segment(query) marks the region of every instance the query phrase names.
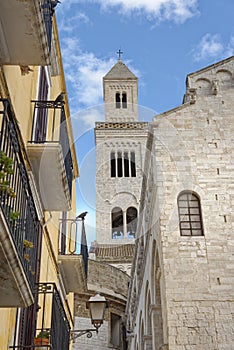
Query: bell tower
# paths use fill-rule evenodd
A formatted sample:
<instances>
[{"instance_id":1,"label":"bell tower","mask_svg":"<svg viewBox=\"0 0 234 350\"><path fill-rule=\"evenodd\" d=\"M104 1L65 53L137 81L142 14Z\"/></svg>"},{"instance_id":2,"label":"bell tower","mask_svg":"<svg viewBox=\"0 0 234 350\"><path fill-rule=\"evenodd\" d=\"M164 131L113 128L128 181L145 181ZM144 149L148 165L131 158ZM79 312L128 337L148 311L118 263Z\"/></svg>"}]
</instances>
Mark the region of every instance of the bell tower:
<instances>
[{"instance_id":1,"label":"bell tower","mask_svg":"<svg viewBox=\"0 0 234 350\"><path fill-rule=\"evenodd\" d=\"M105 121L96 123L95 131L96 151L96 237L98 248L98 259L116 265L129 261L132 257L129 248L133 249L135 242L135 234L138 217L139 203L143 173L144 158L147 134L148 132L148 123L138 121L138 79L122 61L120 56L117 62L103 78L103 85L105 109ZM126 254L129 256L126 261Z\"/></svg>"},{"instance_id":2,"label":"bell tower","mask_svg":"<svg viewBox=\"0 0 234 350\"><path fill-rule=\"evenodd\" d=\"M122 61L119 57L118 61L106 75L103 79L104 100L105 104L105 120L109 122L138 122L138 79L129 69Z\"/></svg>"}]
</instances>

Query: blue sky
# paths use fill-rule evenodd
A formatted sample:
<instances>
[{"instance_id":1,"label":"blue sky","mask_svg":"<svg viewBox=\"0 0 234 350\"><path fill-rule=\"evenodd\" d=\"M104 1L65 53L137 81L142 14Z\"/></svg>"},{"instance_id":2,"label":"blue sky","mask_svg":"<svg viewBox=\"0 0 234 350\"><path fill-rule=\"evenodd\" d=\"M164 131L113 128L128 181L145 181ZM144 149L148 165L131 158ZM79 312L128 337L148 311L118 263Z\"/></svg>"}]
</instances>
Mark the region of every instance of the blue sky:
<instances>
[{"instance_id":1,"label":"blue sky","mask_svg":"<svg viewBox=\"0 0 234 350\"><path fill-rule=\"evenodd\" d=\"M185 83L186 75L234 54L234 0L228 0L81 0L61 0L61 4L56 7L56 13L72 120L80 173L80 178L77 184L78 195L77 212L88 210L87 223L87 233L89 242L95 238L95 154L93 132L94 122L103 120L103 99L102 78L117 61L118 57L117 52L120 48L123 52L122 60L139 77L139 105L143 106L146 113L141 117L145 120L150 120L153 115L161 113L181 104L185 90Z\"/></svg>"}]
</instances>

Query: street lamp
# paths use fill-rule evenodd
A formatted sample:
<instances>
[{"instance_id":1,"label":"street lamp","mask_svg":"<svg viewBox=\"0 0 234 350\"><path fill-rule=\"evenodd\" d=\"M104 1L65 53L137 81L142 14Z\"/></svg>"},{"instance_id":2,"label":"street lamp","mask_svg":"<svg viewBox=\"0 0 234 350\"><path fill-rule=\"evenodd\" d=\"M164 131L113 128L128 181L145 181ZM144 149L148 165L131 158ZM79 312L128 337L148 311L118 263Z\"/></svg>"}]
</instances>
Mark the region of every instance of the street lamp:
<instances>
[{"instance_id":1,"label":"street lamp","mask_svg":"<svg viewBox=\"0 0 234 350\"><path fill-rule=\"evenodd\" d=\"M97 330L102 324L104 320L105 312L107 306L107 302L104 296L100 296L99 292L98 294L97 292L96 295L92 297L91 296L89 300L87 303L87 307L89 308L90 312L91 322Z\"/></svg>"},{"instance_id":2,"label":"street lamp","mask_svg":"<svg viewBox=\"0 0 234 350\"><path fill-rule=\"evenodd\" d=\"M87 303L86 304L89 309L90 312L91 322L95 328L91 329L79 330L80 329L71 331L71 339L73 340L87 333L87 337L90 338L92 337L92 332L94 332L98 333L98 330L103 323L105 315L105 311L108 306L108 303L104 296L102 296L97 292L95 296L90 297Z\"/></svg>"}]
</instances>

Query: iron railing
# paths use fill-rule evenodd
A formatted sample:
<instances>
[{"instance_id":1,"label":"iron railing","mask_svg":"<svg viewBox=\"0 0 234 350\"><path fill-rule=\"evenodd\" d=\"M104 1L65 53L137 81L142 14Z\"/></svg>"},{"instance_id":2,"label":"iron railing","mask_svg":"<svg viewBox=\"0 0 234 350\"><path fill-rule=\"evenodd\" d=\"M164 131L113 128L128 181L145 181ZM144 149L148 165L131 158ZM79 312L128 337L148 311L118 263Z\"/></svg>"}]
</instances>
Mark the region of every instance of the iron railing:
<instances>
[{"instance_id":1,"label":"iron railing","mask_svg":"<svg viewBox=\"0 0 234 350\"><path fill-rule=\"evenodd\" d=\"M50 0L40 0L45 26L47 36L49 51L51 50L52 31L52 19L54 12L54 7L55 1L53 2Z\"/></svg>"},{"instance_id":2,"label":"iron railing","mask_svg":"<svg viewBox=\"0 0 234 350\"><path fill-rule=\"evenodd\" d=\"M32 101L34 105L33 125L30 143L58 143L61 145L68 184L69 192L71 197L72 190L73 168L73 164L68 133L67 124L64 106L64 102L44 101ZM35 129L38 124L44 126L46 130L43 140L42 138L38 139L35 133ZM43 118L43 121L39 120Z\"/></svg>"},{"instance_id":3,"label":"iron railing","mask_svg":"<svg viewBox=\"0 0 234 350\"><path fill-rule=\"evenodd\" d=\"M74 220L63 217L60 221L59 232L59 255L71 255L78 254L82 255L84 267L85 274L87 279L88 271L88 250L86 236L84 220L76 218ZM81 224L81 232L79 235L79 221Z\"/></svg>"},{"instance_id":4,"label":"iron railing","mask_svg":"<svg viewBox=\"0 0 234 350\"><path fill-rule=\"evenodd\" d=\"M62 300L55 284L56 283L39 283L35 285L35 298L39 304L33 306L37 308L37 327L33 331L34 337L45 332L49 335L48 344L44 344L42 339L39 338L39 343L35 344L35 339L31 341L31 345L27 342L21 342L21 345L16 345L17 341L14 342L16 343L8 348L15 350L38 350L42 349L59 350L69 350L70 334L70 325L63 306Z\"/></svg>"},{"instance_id":5,"label":"iron railing","mask_svg":"<svg viewBox=\"0 0 234 350\"><path fill-rule=\"evenodd\" d=\"M9 101L6 99L0 99L0 206L4 215L17 252L32 290L33 292L36 268L36 261L38 238L41 233L41 225L37 215L26 169L23 154L19 140L19 131L12 113ZM7 163L9 167L7 170Z\"/></svg>"},{"instance_id":6,"label":"iron railing","mask_svg":"<svg viewBox=\"0 0 234 350\"><path fill-rule=\"evenodd\" d=\"M37 286L38 297L38 301L41 308L38 314L40 321L37 325L36 334L45 331L49 331L50 338L51 349L58 350L69 350L70 334L70 326L63 305L62 300L55 284L56 283L39 283ZM49 318L51 324L47 324L47 323Z\"/></svg>"}]
</instances>

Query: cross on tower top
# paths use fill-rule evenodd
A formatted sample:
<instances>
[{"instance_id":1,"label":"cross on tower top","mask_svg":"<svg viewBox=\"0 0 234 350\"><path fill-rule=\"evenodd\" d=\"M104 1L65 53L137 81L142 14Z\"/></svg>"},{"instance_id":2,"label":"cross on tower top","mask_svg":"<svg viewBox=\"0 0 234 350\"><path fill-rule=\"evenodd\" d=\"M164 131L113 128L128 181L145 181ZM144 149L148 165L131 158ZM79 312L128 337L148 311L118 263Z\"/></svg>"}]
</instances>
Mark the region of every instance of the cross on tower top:
<instances>
[{"instance_id":1,"label":"cross on tower top","mask_svg":"<svg viewBox=\"0 0 234 350\"><path fill-rule=\"evenodd\" d=\"M119 56L119 58L117 59L121 60L121 56L123 53L120 48L117 52L117 53Z\"/></svg>"}]
</instances>

